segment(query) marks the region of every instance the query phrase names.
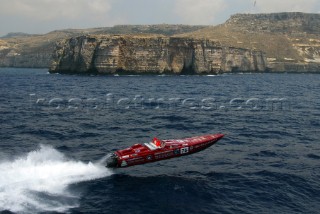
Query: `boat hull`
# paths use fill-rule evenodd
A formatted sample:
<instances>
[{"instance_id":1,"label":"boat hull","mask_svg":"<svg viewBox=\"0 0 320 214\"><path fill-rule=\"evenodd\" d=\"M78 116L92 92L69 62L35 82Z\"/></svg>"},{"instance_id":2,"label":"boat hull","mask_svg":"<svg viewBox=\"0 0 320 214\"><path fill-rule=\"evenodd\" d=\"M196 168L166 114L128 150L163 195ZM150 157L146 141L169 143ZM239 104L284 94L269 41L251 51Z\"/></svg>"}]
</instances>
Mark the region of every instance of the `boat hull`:
<instances>
[{"instance_id":1,"label":"boat hull","mask_svg":"<svg viewBox=\"0 0 320 214\"><path fill-rule=\"evenodd\" d=\"M211 135L205 135L182 139L168 140L162 140L162 147L157 147L151 143L141 144L136 144L128 148L114 152L107 160L106 167L117 168L122 168L137 165L149 163L179 157L188 155L199 152L213 145L225 135L222 134L215 134Z\"/></svg>"}]
</instances>

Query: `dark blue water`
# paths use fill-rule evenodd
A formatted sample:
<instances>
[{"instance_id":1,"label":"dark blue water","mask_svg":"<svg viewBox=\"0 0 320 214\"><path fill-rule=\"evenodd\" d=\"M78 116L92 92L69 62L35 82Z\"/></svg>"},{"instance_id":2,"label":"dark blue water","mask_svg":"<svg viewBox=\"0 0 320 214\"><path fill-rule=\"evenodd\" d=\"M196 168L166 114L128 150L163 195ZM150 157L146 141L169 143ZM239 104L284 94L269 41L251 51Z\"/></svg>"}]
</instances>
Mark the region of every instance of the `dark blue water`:
<instances>
[{"instance_id":1,"label":"dark blue water","mask_svg":"<svg viewBox=\"0 0 320 214\"><path fill-rule=\"evenodd\" d=\"M94 76L50 75L44 70L20 69L0 69L0 200L0 210L21 213L51 212L72 213L290 213L320 213L320 188L320 75L302 74L243 74L212 76ZM155 136L165 139L189 137L209 133L225 133L225 137L214 146L191 156L118 170L105 169L102 163L106 153L135 144L146 142Z\"/></svg>"}]
</instances>

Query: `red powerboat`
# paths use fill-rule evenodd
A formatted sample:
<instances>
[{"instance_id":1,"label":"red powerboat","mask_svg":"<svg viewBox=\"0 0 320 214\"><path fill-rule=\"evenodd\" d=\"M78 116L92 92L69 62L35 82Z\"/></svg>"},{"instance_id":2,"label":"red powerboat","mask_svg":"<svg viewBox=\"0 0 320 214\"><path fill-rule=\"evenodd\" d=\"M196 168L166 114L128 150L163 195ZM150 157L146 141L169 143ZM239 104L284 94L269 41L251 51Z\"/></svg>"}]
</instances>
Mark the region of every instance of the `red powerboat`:
<instances>
[{"instance_id":1,"label":"red powerboat","mask_svg":"<svg viewBox=\"0 0 320 214\"><path fill-rule=\"evenodd\" d=\"M155 138L150 142L142 144L135 144L128 148L121 150L115 152L110 154L106 161L106 167L115 168L129 167L131 166L149 163L163 160L178 157L187 155L198 152L207 148L216 143L220 139L225 135L222 134L213 134L209 135L205 135L182 139L166 140L160 140Z\"/></svg>"}]
</instances>

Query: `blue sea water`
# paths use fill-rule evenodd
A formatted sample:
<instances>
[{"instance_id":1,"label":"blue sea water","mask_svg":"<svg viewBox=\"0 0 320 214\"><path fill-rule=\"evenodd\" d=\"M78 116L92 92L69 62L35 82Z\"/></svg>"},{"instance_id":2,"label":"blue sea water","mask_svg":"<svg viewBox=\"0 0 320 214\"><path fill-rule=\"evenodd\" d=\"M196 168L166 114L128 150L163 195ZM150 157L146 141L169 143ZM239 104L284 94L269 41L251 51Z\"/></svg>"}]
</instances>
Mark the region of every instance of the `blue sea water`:
<instances>
[{"instance_id":1,"label":"blue sea water","mask_svg":"<svg viewBox=\"0 0 320 214\"><path fill-rule=\"evenodd\" d=\"M319 213L320 207L320 75L312 74L239 74L212 76L88 76L48 74L46 70L28 69L11 69L1 68L0 76L0 212L27 213L246 213ZM179 158L123 169L110 170L103 166L103 160L109 152L139 143L147 142L154 136L165 139L181 138L210 133L223 133L227 135L215 145L199 153Z\"/></svg>"}]
</instances>

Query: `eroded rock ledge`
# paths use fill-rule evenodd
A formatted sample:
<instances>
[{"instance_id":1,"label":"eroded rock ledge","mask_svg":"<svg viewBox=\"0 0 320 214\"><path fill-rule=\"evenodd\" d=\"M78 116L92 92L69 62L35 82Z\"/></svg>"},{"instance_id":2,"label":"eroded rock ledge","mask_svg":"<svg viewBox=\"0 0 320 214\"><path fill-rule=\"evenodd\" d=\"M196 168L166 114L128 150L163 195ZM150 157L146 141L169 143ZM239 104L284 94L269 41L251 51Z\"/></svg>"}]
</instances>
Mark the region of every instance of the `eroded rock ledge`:
<instances>
[{"instance_id":1,"label":"eroded rock ledge","mask_svg":"<svg viewBox=\"0 0 320 214\"><path fill-rule=\"evenodd\" d=\"M120 74L133 73L140 74L144 73L159 74L167 73L176 74L213 74L238 71L245 72L263 72L267 70L267 60L264 52L240 48L222 46L219 42L212 40L194 39L162 36L156 35L141 35L137 36L131 35L92 35L90 36L82 36L64 40L58 43L54 52L52 62L50 69L50 73L79 73Z\"/></svg>"}]
</instances>

